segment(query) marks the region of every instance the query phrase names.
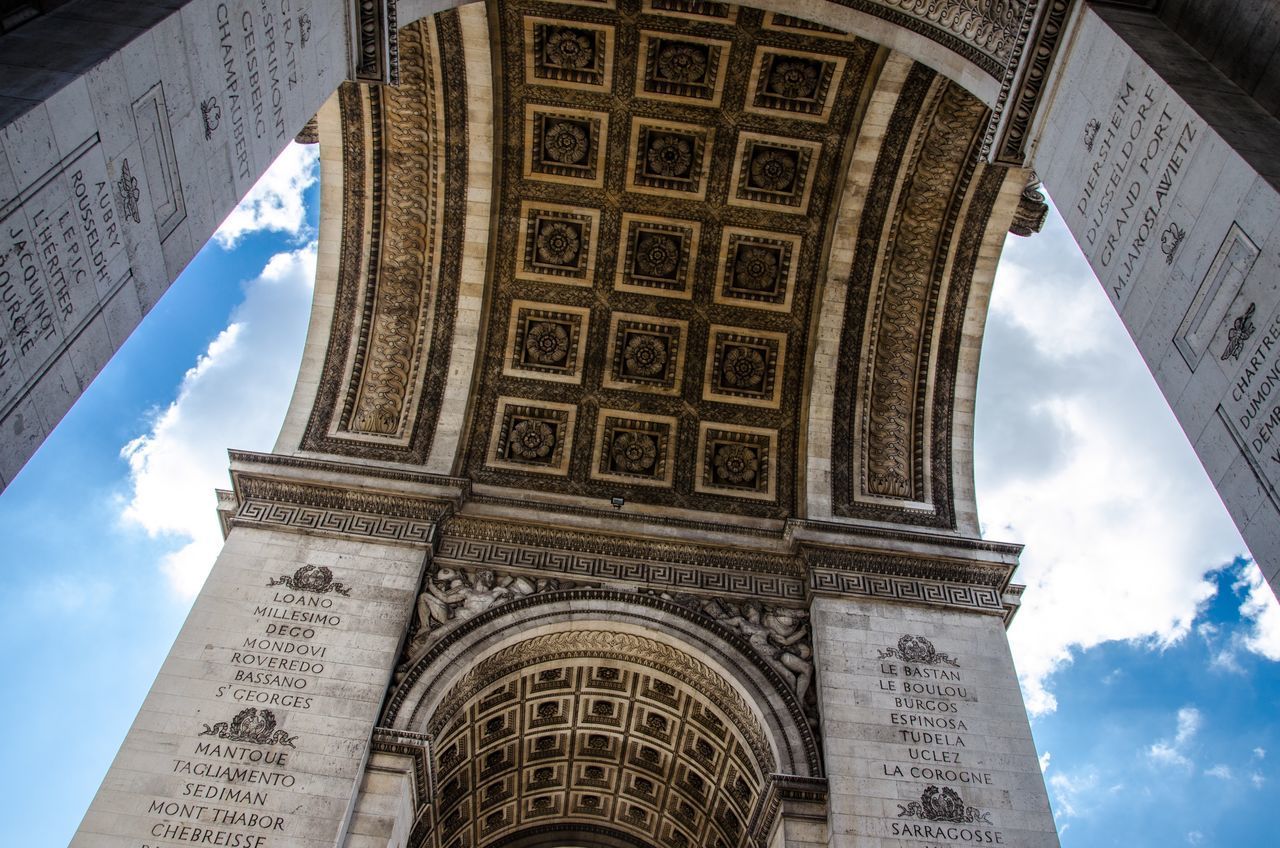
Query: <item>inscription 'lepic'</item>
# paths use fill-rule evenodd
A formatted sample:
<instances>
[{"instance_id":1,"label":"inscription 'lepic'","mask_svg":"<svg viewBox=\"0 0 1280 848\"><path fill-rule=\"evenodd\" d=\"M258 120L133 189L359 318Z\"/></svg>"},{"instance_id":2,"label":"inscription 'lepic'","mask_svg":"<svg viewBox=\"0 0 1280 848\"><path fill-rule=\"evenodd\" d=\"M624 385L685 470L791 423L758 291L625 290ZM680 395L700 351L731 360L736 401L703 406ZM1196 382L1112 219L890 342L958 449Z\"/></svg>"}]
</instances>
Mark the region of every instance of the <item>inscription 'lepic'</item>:
<instances>
[{"instance_id":1,"label":"inscription 'lepic'","mask_svg":"<svg viewBox=\"0 0 1280 848\"><path fill-rule=\"evenodd\" d=\"M326 634L341 629L344 617L341 598L350 597L351 588L334 579L329 567L307 565L267 582L268 596L252 600L252 614L261 624L261 631L244 636L241 646L230 651L231 679L217 682L214 697L228 702L227 718L203 724L186 756L173 758L171 772L183 782L174 797L153 797L147 813L161 818L148 829L154 841L141 844L140 848L190 844L224 846L228 848L265 848L273 835L297 837L291 831L293 802L272 801L272 792L303 790L290 762L300 739L285 726L289 710L311 710L314 696L308 693L325 674L328 645L318 644Z\"/></svg>"},{"instance_id":2,"label":"inscription 'lepic'","mask_svg":"<svg viewBox=\"0 0 1280 848\"><path fill-rule=\"evenodd\" d=\"M893 698L889 719L897 743L906 747L905 761L879 763L884 777L922 782L920 799L898 804L898 819L889 823L890 836L933 842L942 841L997 845L1005 844L1003 832L992 827L991 813L964 802L959 786L994 786L994 775L969 763L968 725L961 705L976 701L978 696L963 676L958 659L937 650L931 641L921 635L901 635L895 646L879 650L879 689Z\"/></svg>"}]
</instances>

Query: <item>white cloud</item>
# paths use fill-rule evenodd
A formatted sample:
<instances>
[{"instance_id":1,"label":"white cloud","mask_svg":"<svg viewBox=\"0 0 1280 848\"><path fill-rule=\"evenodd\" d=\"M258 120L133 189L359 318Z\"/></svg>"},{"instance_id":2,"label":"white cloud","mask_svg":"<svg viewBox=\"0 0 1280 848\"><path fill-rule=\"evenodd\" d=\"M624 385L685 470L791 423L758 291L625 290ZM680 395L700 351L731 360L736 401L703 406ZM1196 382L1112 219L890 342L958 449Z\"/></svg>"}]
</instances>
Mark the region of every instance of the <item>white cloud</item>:
<instances>
[{"instance_id":1,"label":"white cloud","mask_svg":"<svg viewBox=\"0 0 1280 848\"><path fill-rule=\"evenodd\" d=\"M1253 771L1250 775L1250 780L1254 788L1261 788L1265 783L1265 779L1262 774Z\"/></svg>"},{"instance_id":2,"label":"white cloud","mask_svg":"<svg viewBox=\"0 0 1280 848\"><path fill-rule=\"evenodd\" d=\"M1252 752L1254 758L1260 760L1265 758L1266 754L1266 750L1261 747L1255 747Z\"/></svg>"},{"instance_id":3,"label":"white cloud","mask_svg":"<svg viewBox=\"0 0 1280 848\"><path fill-rule=\"evenodd\" d=\"M53 576L30 585L25 589L23 607L37 613L64 616L70 614L81 615L106 609L113 597L115 589L112 583L89 575L79 574L73 575L63 574Z\"/></svg>"},{"instance_id":4,"label":"white cloud","mask_svg":"<svg viewBox=\"0 0 1280 848\"><path fill-rule=\"evenodd\" d=\"M282 233L292 238L307 237L303 192L318 180L318 146L290 143L225 220L212 238L224 249L232 249L247 235L264 230Z\"/></svg>"},{"instance_id":5,"label":"white cloud","mask_svg":"<svg viewBox=\"0 0 1280 848\"><path fill-rule=\"evenodd\" d=\"M1189 831L1186 837L1188 844L1194 845L1198 845L1202 844L1204 838L1202 833L1198 831Z\"/></svg>"},{"instance_id":6,"label":"white cloud","mask_svg":"<svg viewBox=\"0 0 1280 848\"><path fill-rule=\"evenodd\" d=\"M230 322L185 375L175 400L152 420L149 430L121 450L129 464L132 493L123 513L125 519L143 527L151 536L170 535L183 544L160 563L175 591L192 597L202 584L222 542L216 518L214 488L227 488L227 447L269 450L286 412L301 355L315 270L315 245L272 256L258 278L248 284L244 301L234 311Z\"/></svg>"},{"instance_id":7,"label":"white cloud","mask_svg":"<svg viewBox=\"0 0 1280 848\"><path fill-rule=\"evenodd\" d=\"M1251 563L1244 569L1240 580L1236 585L1237 590L1246 589L1246 594L1240 608L1242 618L1250 622L1250 631L1242 641L1245 648L1270 660L1280 661L1280 605L1255 564Z\"/></svg>"},{"instance_id":8,"label":"white cloud","mask_svg":"<svg viewBox=\"0 0 1280 848\"><path fill-rule=\"evenodd\" d=\"M1051 757L1051 752L1045 751L1038 759L1040 768L1043 774L1047 771L1050 765Z\"/></svg>"},{"instance_id":9,"label":"white cloud","mask_svg":"<svg viewBox=\"0 0 1280 848\"><path fill-rule=\"evenodd\" d=\"M1185 750L1198 731L1202 723L1202 715L1196 708L1189 706L1179 709L1177 716L1177 725L1174 740L1159 740L1147 749L1148 756L1153 762L1163 765L1174 765L1189 769L1191 762Z\"/></svg>"},{"instance_id":10,"label":"white cloud","mask_svg":"<svg viewBox=\"0 0 1280 848\"><path fill-rule=\"evenodd\" d=\"M1230 780L1233 776L1231 768L1225 764L1218 764L1205 771L1205 775L1225 780Z\"/></svg>"},{"instance_id":11,"label":"white cloud","mask_svg":"<svg viewBox=\"0 0 1280 848\"><path fill-rule=\"evenodd\" d=\"M1190 760L1175 748L1166 742L1157 742L1150 746L1147 753L1149 758L1156 763L1166 765L1174 765L1185 768L1191 765Z\"/></svg>"},{"instance_id":12,"label":"white cloud","mask_svg":"<svg viewBox=\"0 0 1280 848\"><path fill-rule=\"evenodd\" d=\"M1088 812L1086 805L1097 788L1098 780L1096 773L1089 771L1075 774L1057 773L1049 777L1047 783L1055 801L1054 810L1058 819L1080 816ZM1060 827L1060 832L1067 830L1065 825Z\"/></svg>"},{"instance_id":13,"label":"white cloud","mask_svg":"<svg viewBox=\"0 0 1280 848\"><path fill-rule=\"evenodd\" d=\"M1118 318L1055 211L1045 231L1026 241L1011 236L997 274L980 371L975 443L975 476L985 536L1026 543L1017 579L1028 584L1022 609L1009 633L1029 709L1037 714L1057 707L1047 679L1077 651L1111 640L1138 641L1157 649L1174 644L1188 633L1198 609L1216 590L1204 573L1228 563L1244 546Z\"/></svg>"}]
</instances>

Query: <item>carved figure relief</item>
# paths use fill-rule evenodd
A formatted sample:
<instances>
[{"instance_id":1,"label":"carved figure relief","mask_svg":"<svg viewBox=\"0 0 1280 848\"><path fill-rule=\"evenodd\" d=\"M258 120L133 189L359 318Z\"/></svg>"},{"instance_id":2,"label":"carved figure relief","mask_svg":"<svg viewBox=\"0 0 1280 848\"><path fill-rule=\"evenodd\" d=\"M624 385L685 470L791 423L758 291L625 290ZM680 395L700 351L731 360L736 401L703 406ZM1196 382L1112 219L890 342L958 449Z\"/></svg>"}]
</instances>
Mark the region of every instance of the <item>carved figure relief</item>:
<instances>
[{"instance_id":1,"label":"carved figure relief","mask_svg":"<svg viewBox=\"0 0 1280 848\"><path fill-rule=\"evenodd\" d=\"M684 593L663 593L660 597L701 613L745 637L757 654L776 671L796 696L799 702L809 708L806 698L813 678L812 641L807 623L808 611L769 605L753 600L740 603Z\"/></svg>"},{"instance_id":2,"label":"carved figure relief","mask_svg":"<svg viewBox=\"0 0 1280 848\"><path fill-rule=\"evenodd\" d=\"M405 665L412 664L441 638L458 625L495 606L521 597L576 588L578 584L553 578L528 578L521 576L501 575L489 569L469 570L441 567L428 576L416 605L416 629L406 649Z\"/></svg>"}]
</instances>

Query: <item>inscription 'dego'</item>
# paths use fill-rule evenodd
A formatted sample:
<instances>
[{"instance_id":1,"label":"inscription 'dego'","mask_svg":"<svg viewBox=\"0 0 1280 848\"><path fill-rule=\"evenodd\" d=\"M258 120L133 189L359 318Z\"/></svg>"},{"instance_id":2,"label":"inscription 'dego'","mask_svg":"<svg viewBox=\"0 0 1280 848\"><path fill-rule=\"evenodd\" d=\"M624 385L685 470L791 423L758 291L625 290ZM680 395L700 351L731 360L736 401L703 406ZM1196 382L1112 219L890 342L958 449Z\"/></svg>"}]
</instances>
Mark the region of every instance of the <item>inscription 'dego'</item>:
<instances>
[{"instance_id":1,"label":"inscription 'dego'","mask_svg":"<svg viewBox=\"0 0 1280 848\"><path fill-rule=\"evenodd\" d=\"M329 567L308 565L267 581L266 588L273 590L267 603L253 602L252 615L265 623L261 635L246 635L241 646L231 651L232 681L218 685L215 697L236 702L239 708L232 719L203 724L189 757L174 758L171 773L183 781L179 798L153 797L147 813L163 818L150 826L149 835L168 844L173 842L234 848L264 848L272 834L288 835L292 816L276 812L281 806L271 802L272 789L293 790L298 780L288 767L298 736L289 733L276 709L310 710L314 696L304 693L325 673L328 646L314 643L317 636L341 627L344 616L334 600L351 596L351 587L335 579ZM160 843L143 843L140 848L161 848Z\"/></svg>"},{"instance_id":2,"label":"inscription 'dego'","mask_svg":"<svg viewBox=\"0 0 1280 848\"><path fill-rule=\"evenodd\" d=\"M908 779L925 783L919 800L899 804L899 820L890 823L890 835L912 839L957 841L979 844L1004 844L1003 832L991 828L990 813L965 804L954 785L994 786L992 773L968 766L968 726L962 714L962 704L977 701L977 694L966 681L958 659L936 649L932 642L923 636L908 634L901 636L894 647L879 650L879 690L893 699L889 720L894 729L894 739L906 747L907 760L880 763L884 778Z\"/></svg>"}]
</instances>

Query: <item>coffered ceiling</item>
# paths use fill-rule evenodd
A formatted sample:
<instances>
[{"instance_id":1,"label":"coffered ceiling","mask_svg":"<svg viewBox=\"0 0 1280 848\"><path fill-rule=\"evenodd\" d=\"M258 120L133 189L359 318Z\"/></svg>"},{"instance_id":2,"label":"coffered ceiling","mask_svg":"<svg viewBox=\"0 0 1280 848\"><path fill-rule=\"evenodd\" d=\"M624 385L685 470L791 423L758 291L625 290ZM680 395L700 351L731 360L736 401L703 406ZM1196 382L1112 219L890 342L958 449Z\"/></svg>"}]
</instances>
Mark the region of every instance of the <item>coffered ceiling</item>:
<instances>
[{"instance_id":1,"label":"coffered ceiling","mask_svg":"<svg viewBox=\"0 0 1280 848\"><path fill-rule=\"evenodd\" d=\"M401 85L340 90L342 165L341 241L325 350L302 450L413 465L468 478L482 493L607 509L613 498L668 516L726 514L763 520L812 517L815 502L830 517L954 527L953 398L971 285L1006 172L978 162L987 108L957 85L872 42L775 12L690 0L496 0L485 9L445 13L400 31ZM814 486L814 456L831 465Z\"/></svg>"}]
</instances>

